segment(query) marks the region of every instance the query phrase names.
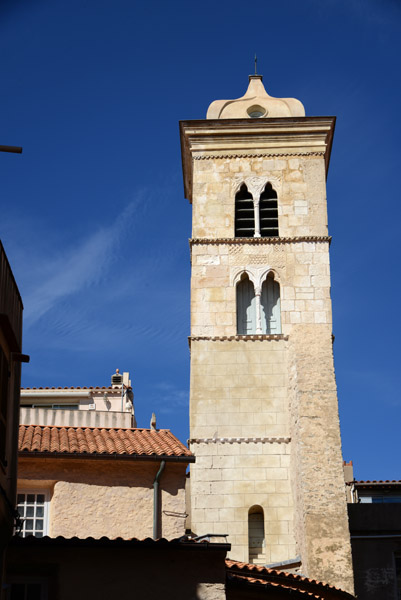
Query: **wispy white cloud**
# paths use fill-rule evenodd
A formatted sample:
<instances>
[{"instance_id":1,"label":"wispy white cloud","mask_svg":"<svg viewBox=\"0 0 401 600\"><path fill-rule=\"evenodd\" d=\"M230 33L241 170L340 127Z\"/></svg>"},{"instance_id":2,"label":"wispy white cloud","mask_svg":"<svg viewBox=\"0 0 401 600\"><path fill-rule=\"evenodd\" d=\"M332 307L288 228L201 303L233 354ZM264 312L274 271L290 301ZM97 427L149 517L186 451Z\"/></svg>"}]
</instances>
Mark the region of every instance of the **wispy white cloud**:
<instances>
[{"instance_id":1,"label":"wispy white cloud","mask_svg":"<svg viewBox=\"0 0 401 600\"><path fill-rule=\"evenodd\" d=\"M45 263L42 277L36 279L36 285L25 293L24 302L26 308L24 313L25 325L31 326L56 305L67 297L72 295L99 282L106 274L114 258L117 247L132 218L137 203L133 200L109 227L100 227L85 239L64 250L54 259L40 261Z\"/></svg>"},{"instance_id":2,"label":"wispy white cloud","mask_svg":"<svg viewBox=\"0 0 401 600\"><path fill-rule=\"evenodd\" d=\"M112 221L106 222L101 214L94 216L89 224L72 218L70 224L50 222L50 217L10 213L6 222L2 219L1 230L24 302L24 348L31 356L31 363L25 374L24 385L60 384L89 385L96 384L93 373L102 378L109 370L126 363L126 369L143 371L152 360L156 371L162 371L166 361L172 369L186 368L188 355L187 337L189 333L189 268L187 240L177 234L178 222L165 227L174 199L174 191L165 186L162 191L156 188L136 189L129 197L130 201L122 211L117 209ZM151 383L152 392L136 402L155 407L160 416L173 413L186 414L188 395L187 389L156 389ZM79 375L82 363L87 365L87 373Z\"/></svg>"},{"instance_id":3,"label":"wispy white cloud","mask_svg":"<svg viewBox=\"0 0 401 600\"><path fill-rule=\"evenodd\" d=\"M103 349L110 346L110 341L133 352L133 341L142 348L142 352L150 351L150 347L171 348L185 339L189 332L189 292L185 275L172 279L175 273L176 252L167 253L151 244L144 247L139 243L132 243L132 235L115 244L113 263L108 255L104 260L103 271L96 279L96 273L91 273L87 281L82 281L80 286L76 285L75 291L52 298L53 304L47 306L46 318L26 322L26 342L44 344L58 351L63 349L78 352L102 353ZM30 306L33 295L26 293L24 297L26 307ZM82 245L76 251L82 251Z\"/></svg>"}]
</instances>

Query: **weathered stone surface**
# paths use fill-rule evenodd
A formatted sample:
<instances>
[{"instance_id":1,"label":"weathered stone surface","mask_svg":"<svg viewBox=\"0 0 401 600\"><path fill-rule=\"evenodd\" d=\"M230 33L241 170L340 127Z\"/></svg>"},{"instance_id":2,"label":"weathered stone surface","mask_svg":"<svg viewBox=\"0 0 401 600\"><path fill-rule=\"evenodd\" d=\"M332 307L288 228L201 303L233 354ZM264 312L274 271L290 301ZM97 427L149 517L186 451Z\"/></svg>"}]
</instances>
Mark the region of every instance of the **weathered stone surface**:
<instances>
[{"instance_id":1,"label":"weathered stone surface","mask_svg":"<svg viewBox=\"0 0 401 600\"><path fill-rule=\"evenodd\" d=\"M266 119L266 125L260 125L257 136L240 121L235 136L233 124L229 135L210 121L210 138L205 135L205 125L196 140L192 130L193 148L187 147L184 165L191 164L193 187L186 190L193 203L191 334L191 404L190 408L191 448L198 459L211 458L213 462L200 460L191 467L192 528L197 534L226 532L232 547L231 558L249 561L248 512L254 504L263 508L265 529L265 563L273 563L301 556L303 573L309 577L326 581L349 591L353 589L350 544L346 510L336 389L333 363L329 257L325 178L325 161L328 157L327 137L310 122L309 139L303 137L309 121L276 122L286 133L279 138L273 132L275 125ZM272 272L280 286L282 335L275 339L236 336L236 284L244 271L255 284ZM258 181L270 181L278 196L279 240L234 238L235 195L242 181ZM267 156L273 145L278 156Z\"/></svg>"}]
</instances>

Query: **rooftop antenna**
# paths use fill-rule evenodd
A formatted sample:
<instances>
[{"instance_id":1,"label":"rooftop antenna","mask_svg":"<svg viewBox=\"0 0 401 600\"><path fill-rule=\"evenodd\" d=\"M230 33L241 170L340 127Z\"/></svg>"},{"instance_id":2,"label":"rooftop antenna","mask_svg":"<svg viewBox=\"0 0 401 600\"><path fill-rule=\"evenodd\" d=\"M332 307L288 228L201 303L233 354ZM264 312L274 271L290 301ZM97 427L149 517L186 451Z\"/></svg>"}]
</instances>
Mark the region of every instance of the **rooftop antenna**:
<instances>
[{"instance_id":1,"label":"rooftop antenna","mask_svg":"<svg viewBox=\"0 0 401 600\"><path fill-rule=\"evenodd\" d=\"M257 74L257 56L255 52L254 64L255 62L255 77Z\"/></svg>"}]
</instances>

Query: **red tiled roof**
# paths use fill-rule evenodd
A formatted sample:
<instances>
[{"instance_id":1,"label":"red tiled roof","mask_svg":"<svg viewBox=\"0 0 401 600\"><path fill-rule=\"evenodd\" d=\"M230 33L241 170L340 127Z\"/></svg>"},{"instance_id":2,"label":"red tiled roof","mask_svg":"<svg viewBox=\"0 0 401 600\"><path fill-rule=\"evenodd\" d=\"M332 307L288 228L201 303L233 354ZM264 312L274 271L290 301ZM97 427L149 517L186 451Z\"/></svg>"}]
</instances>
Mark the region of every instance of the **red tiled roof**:
<instances>
[{"instance_id":1,"label":"red tiled roof","mask_svg":"<svg viewBox=\"0 0 401 600\"><path fill-rule=\"evenodd\" d=\"M226 566L228 576L237 581L241 581L245 583L272 586L276 586L284 588L289 588L305 594L305 597L320 599L350 599L354 597L340 589L323 582L317 581L300 575L256 565L226 559Z\"/></svg>"},{"instance_id":2,"label":"red tiled roof","mask_svg":"<svg viewBox=\"0 0 401 600\"><path fill-rule=\"evenodd\" d=\"M249 584L253 587L255 586L263 587L265 591L269 593L271 591L275 598L277 598L277 593L281 592L284 598L288 598L288 593L290 593L292 598L296 599L297 598L304 600L326 600L325 596L318 595L299 588L281 583L248 577L240 576L230 573L228 577L229 584L235 583L245 585Z\"/></svg>"},{"instance_id":3,"label":"red tiled roof","mask_svg":"<svg viewBox=\"0 0 401 600\"><path fill-rule=\"evenodd\" d=\"M105 457L109 456L125 458L130 457L150 458L155 457L187 458L189 462L194 462L193 454L168 430L132 429L55 426L19 425L19 453L31 455L41 453L47 453L51 455L101 456Z\"/></svg>"}]
</instances>

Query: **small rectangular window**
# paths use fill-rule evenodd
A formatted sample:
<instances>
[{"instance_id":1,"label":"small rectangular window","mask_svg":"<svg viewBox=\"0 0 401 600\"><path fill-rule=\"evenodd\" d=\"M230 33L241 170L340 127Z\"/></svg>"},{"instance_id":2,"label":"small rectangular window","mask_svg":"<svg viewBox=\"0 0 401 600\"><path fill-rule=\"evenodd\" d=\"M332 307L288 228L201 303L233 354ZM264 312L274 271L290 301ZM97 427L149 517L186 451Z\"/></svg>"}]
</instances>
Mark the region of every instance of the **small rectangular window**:
<instances>
[{"instance_id":1,"label":"small rectangular window","mask_svg":"<svg viewBox=\"0 0 401 600\"><path fill-rule=\"evenodd\" d=\"M48 496L47 492L41 491L32 492L19 492L17 496L17 508L22 521L22 526L20 534L23 538L32 535L36 537L42 537L47 535L48 503Z\"/></svg>"}]
</instances>

